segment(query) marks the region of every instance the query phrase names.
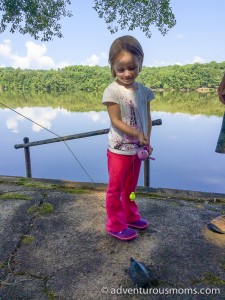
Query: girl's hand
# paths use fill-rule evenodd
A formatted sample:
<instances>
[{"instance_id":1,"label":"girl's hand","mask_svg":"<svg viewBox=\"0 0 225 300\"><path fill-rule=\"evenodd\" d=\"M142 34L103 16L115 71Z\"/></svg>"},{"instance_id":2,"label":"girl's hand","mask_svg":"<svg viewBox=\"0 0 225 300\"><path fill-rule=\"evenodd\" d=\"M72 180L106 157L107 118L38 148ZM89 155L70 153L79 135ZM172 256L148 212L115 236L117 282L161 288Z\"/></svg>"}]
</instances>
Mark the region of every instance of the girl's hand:
<instances>
[{"instance_id":1,"label":"girl's hand","mask_svg":"<svg viewBox=\"0 0 225 300\"><path fill-rule=\"evenodd\" d=\"M149 155L151 155L153 151L153 147L152 149L151 145L149 145Z\"/></svg>"},{"instance_id":2,"label":"girl's hand","mask_svg":"<svg viewBox=\"0 0 225 300\"><path fill-rule=\"evenodd\" d=\"M146 148L150 156L152 154L153 150L154 149L150 146L152 145L148 145Z\"/></svg>"},{"instance_id":3,"label":"girl's hand","mask_svg":"<svg viewBox=\"0 0 225 300\"><path fill-rule=\"evenodd\" d=\"M141 146L145 146L149 145L149 138L148 137L143 134L145 133L140 132L138 135L138 139Z\"/></svg>"}]
</instances>

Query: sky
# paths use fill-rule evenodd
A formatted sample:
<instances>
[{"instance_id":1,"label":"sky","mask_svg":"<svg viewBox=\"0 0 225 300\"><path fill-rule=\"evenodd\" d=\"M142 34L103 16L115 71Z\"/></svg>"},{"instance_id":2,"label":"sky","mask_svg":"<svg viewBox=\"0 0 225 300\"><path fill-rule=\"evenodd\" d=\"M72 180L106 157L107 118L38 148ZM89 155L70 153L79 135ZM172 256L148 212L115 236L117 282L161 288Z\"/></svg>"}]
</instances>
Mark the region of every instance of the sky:
<instances>
[{"instance_id":1,"label":"sky","mask_svg":"<svg viewBox=\"0 0 225 300\"><path fill-rule=\"evenodd\" d=\"M12 34L7 31L0 35L0 67L11 67L25 69L54 69L61 68L72 65L97 65L104 66L108 65L108 53L110 45L117 37L128 34L137 38L141 44L145 53L144 66L164 66L177 64L182 65L191 64L196 62L201 63L207 63L211 61L221 62L225 60L225 19L224 15L225 9L225 0L171 0L171 7L176 19L177 23L164 37L153 25L151 28L152 36L149 40L139 28L133 31L120 30L115 34L110 33L103 19L99 18L97 12L92 8L94 5L94 1L87 0L77 1L72 1L68 8L73 13L73 17L69 18L63 18L61 21L63 38L54 37L53 41L45 42L38 41L32 38L28 35Z\"/></svg>"}]
</instances>

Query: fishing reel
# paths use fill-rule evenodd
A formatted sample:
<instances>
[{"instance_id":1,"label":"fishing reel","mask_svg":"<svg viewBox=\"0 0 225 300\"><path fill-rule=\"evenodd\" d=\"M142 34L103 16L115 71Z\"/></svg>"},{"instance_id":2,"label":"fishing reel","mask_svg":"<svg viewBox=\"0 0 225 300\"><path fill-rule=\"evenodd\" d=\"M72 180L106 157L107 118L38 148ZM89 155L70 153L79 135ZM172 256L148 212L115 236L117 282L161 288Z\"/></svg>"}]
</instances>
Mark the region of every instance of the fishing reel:
<instances>
[{"instance_id":1,"label":"fishing reel","mask_svg":"<svg viewBox=\"0 0 225 300\"><path fill-rule=\"evenodd\" d=\"M150 147L152 146L145 146L143 147L142 147L138 150L137 155L139 159L143 161L149 159L155 160L155 158L149 156L149 148L154 149Z\"/></svg>"},{"instance_id":2,"label":"fishing reel","mask_svg":"<svg viewBox=\"0 0 225 300\"><path fill-rule=\"evenodd\" d=\"M147 147L143 147L139 149L137 153L138 158L143 161L147 159L148 159L149 155L149 153L147 149Z\"/></svg>"}]
</instances>

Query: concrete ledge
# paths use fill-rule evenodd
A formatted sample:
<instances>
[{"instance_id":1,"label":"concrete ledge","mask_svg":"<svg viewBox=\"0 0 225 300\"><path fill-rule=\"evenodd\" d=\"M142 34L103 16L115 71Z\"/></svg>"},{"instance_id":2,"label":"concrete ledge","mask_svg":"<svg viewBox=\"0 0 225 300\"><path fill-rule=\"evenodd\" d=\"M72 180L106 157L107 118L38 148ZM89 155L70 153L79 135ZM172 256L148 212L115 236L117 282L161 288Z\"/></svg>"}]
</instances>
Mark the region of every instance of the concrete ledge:
<instances>
[{"instance_id":1,"label":"concrete ledge","mask_svg":"<svg viewBox=\"0 0 225 300\"><path fill-rule=\"evenodd\" d=\"M225 203L225 194L219 193L204 192L198 191L184 190L164 188L157 188L137 186L137 193L145 195L149 195L154 198L164 198L169 199L171 198L179 200L206 201ZM0 176L0 182L10 183L12 184L16 184L20 181L33 182L41 182L45 184L55 185L56 186L70 188L79 188L88 189L96 191L106 191L107 184L101 183L81 182L77 182L73 181L52 179L38 178L32 178L30 179L25 177L11 176Z\"/></svg>"}]
</instances>

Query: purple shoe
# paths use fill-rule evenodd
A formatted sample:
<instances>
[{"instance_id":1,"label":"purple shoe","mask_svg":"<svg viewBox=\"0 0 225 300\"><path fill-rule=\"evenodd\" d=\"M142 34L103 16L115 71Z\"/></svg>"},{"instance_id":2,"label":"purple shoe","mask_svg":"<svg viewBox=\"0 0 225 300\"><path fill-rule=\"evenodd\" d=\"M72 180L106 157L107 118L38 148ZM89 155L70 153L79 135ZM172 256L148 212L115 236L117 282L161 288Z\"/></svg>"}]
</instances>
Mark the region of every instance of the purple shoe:
<instances>
[{"instance_id":1,"label":"purple shoe","mask_svg":"<svg viewBox=\"0 0 225 300\"><path fill-rule=\"evenodd\" d=\"M119 232L112 232L108 231L108 234L120 240L127 241L129 241L135 239L137 236L137 232L135 230L128 228L125 229Z\"/></svg>"},{"instance_id":2,"label":"purple shoe","mask_svg":"<svg viewBox=\"0 0 225 300\"><path fill-rule=\"evenodd\" d=\"M138 229L142 229L142 230L147 228L149 225L148 221L144 219L140 219L140 220L127 224L128 226Z\"/></svg>"}]
</instances>

